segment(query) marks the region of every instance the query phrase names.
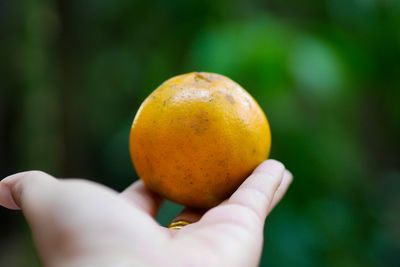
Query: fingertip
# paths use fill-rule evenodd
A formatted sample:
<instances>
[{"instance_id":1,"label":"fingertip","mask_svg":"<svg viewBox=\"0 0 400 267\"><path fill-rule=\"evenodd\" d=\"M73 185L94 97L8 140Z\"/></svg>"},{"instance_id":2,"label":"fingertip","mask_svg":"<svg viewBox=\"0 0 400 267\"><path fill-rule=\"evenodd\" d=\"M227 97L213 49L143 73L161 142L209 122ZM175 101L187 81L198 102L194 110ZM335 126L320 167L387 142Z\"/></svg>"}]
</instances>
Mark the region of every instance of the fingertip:
<instances>
[{"instance_id":1,"label":"fingertip","mask_svg":"<svg viewBox=\"0 0 400 267\"><path fill-rule=\"evenodd\" d=\"M0 205L6 208L15 210L19 210L20 208L16 203L13 198L11 192L10 188L2 181L0 183Z\"/></svg>"},{"instance_id":2,"label":"fingertip","mask_svg":"<svg viewBox=\"0 0 400 267\"><path fill-rule=\"evenodd\" d=\"M47 184L47 182L55 180L53 177L41 171L26 171L11 175L7 177L0 181L0 205L10 209L24 209L23 197L23 193L27 187L31 189L34 187L43 188L43 184ZM29 190L30 194L32 190ZM51 180L48 179L51 178Z\"/></svg>"},{"instance_id":3,"label":"fingertip","mask_svg":"<svg viewBox=\"0 0 400 267\"><path fill-rule=\"evenodd\" d=\"M276 191L274 196L270 210L272 210L281 200L287 191L289 187L293 180L293 176L291 172L287 170L285 170L283 176L283 178L280 185Z\"/></svg>"},{"instance_id":4,"label":"fingertip","mask_svg":"<svg viewBox=\"0 0 400 267\"><path fill-rule=\"evenodd\" d=\"M22 175L26 172L20 172L22 173L18 173L10 175L6 177L0 181L0 205L6 208L15 210L19 210L20 208L19 206L14 199L12 192L12 186L14 186L19 177L24 176Z\"/></svg>"},{"instance_id":5,"label":"fingertip","mask_svg":"<svg viewBox=\"0 0 400 267\"><path fill-rule=\"evenodd\" d=\"M253 172L262 172L275 173L279 172L280 173L284 171L285 169L285 168L284 164L276 160L272 159L268 159L261 163Z\"/></svg>"},{"instance_id":6,"label":"fingertip","mask_svg":"<svg viewBox=\"0 0 400 267\"><path fill-rule=\"evenodd\" d=\"M293 175L290 171L286 169L284 175L285 177L284 178L288 179L288 183L291 184L293 180Z\"/></svg>"}]
</instances>

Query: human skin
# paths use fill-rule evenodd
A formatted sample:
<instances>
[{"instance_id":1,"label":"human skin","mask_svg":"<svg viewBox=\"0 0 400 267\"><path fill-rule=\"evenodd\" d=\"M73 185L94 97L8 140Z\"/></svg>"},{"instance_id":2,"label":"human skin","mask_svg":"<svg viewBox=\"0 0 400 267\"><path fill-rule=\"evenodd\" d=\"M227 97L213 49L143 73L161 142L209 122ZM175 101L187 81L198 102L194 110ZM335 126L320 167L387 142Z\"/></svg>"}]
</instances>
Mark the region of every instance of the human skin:
<instances>
[{"instance_id":1,"label":"human skin","mask_svg":"<svg viewBox=\"0 0 400 267\"><path fill-rule=\"evenodd\" d=\"M257 266L260 259L263 242L263 233L265 218L282 198L292 180L292 176L279 161L268 160L260 164L231 197L217 206L206 211L185 210L172 221L186 220L192 223L179 230L167 228L159 225L154 218L162 201L160 197L148 190L140 179L121 193L96 183L79 179L58 179L39 171L31 171L19 173L9 176L0 181L0 205L10 209L21 209L31 228L38 253L44 266L64 267L69 266L218 266Z\"/></svg>"}]
</instances>

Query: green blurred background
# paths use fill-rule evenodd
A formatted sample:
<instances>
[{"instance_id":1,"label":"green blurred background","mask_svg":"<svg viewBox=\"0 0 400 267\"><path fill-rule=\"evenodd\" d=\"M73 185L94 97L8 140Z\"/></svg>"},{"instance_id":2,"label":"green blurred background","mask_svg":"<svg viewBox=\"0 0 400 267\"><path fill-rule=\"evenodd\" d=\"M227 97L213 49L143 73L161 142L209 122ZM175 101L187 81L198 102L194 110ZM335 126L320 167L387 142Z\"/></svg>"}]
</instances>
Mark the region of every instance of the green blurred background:
<instances>
[{"instance_id":1,"label":"green blurred background","mask_svg":"<svg viewBox=\"0 0 400 267\"><path fill-rule=\"evenodd\" d=\"M238 82L254 96L267 114L272 128L272 157L282 161L294 174L294 181L286 197L268 219L265 228L265 242L261 266L399 266L400 262L400 103L400 0L332 0L280 1L212 0L196 1L174 0L143 1L123 0L62 0L22 1L0 0L0 177L26 169L39 169L59 177L85 177L121 191L137 178L128 154L128 133L136 110L147 95L165 80L175 75L195 71L219 72ZM0 208L0 266L39 266L28 227L20 213ZM163 225L182 208L167 201L158 219Z\"/></svg>"}]
</instances>

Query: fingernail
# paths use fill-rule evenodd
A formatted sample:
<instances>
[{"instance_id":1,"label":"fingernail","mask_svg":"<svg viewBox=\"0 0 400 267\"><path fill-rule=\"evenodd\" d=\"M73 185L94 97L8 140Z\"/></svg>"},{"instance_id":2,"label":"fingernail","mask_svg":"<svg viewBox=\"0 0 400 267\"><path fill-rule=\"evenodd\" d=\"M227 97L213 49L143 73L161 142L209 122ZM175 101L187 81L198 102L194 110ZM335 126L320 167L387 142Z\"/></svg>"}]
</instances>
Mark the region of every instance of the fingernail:
<instances>
[{"instance_id":1,"label":"fingernail","mask_svg":"<svg viewBox=\"0 0 400 267\"><path fill-rule=\"evenodd\" d=\"M15 202L13 198L9 187L3 183L0 183L0 205L6 208L11 209L17 210L20 209L18 205Z\"/></svg>"}]
</instances>

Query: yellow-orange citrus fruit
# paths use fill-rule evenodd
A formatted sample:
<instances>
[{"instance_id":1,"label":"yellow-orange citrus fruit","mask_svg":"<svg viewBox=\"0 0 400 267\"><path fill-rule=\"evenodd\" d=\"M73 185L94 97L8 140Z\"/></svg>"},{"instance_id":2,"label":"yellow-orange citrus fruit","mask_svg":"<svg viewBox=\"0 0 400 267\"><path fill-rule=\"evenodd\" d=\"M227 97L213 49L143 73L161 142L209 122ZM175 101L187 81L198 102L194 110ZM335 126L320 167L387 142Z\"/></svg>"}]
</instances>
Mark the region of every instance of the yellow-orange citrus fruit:
<instances>
[{"instance_id":1,"label":"yellow-orange citrus fruit","mask_svg":"<svg viewBox=\"0 0 400 267\"><path fill-rule=\"evenodd\" d=\"M130 134L130 154L137 173L147 187L170 200L189 207L208 208L216 205L231 195L253 170L259 164L268 157L271 143L270 128L266 117L262 110L253 98L239 85L227 77L217 74L201 72L195 72L174 77L166 81L147 97L140 107L133 122Z\"/></svg>"}]
</instances>

